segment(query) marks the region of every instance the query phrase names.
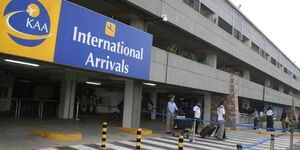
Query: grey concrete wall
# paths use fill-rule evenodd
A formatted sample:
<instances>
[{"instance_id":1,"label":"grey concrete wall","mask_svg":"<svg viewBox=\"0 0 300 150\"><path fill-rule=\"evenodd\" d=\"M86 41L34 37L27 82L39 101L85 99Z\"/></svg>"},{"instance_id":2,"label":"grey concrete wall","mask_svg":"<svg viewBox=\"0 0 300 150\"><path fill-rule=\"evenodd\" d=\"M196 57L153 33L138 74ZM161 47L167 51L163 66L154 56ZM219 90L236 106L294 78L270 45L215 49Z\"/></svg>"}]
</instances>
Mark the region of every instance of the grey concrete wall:
<instances>
[{"instance_id":1,"label":"grey concrete wall","mask_svg":"<svg viewBox=\"0 0 300 150\"><path fill-rule=\"evenodd\" d=\"M294 104L296 107L300 107L300 99L299 98L295 98L294 96Z\"/></svg>"},{"instance_id":2,"label":"grey concrete wall","mask_svg":"<svg viewBox=\"0 0 300 150\"><path fill-rule=\"evenodd\" d=\"M238 78L238 95L242 97L253 99L259 100L263 100L263 86L258 84L242 78Z\"/></svg>"},{"instance_id":3,"label":"grey concrete wall","mask_svg":"<svg viewBox=\"0 0 300 150\"><path fill-rule=\"evenodd\" d=\"M144 9L145 10L150 12L158 16L161 16L161 9L162 1L160 0L127 0L127 1Z\"/></svg>"},{"instance_id":4,"label":"grey concrete wall","mask_svg":"<svg viewBox=\"0 0 300 150\"><path fill-rule=\"evenodd\" d=\"M189 87L199 89L221 93L225 93L227 94L229 93L230 83L230 74L213 68L203 64L190 60L174 54L170 53L169 54L168 62L167 75L167 83L177 85Z\"/></svg>"},{"instance_id":5,"label":"grey concrete wall","mask_svg":"<svg viewBox=\"0 0 300 150\"><path fill-rule=\"evenodd\" d=\"M160 0L154 3L158 4L154 6L150 3L155 0L145 1L133 0L129 0L129 1L142 8L152 13L157 15L161 8L161 14L167 14L169 22L191 33L212 44L230 54L242 60L246 63L268 74L290 86L294 87L296 89L300 89L300 82L296 81L290 76L286 74L280 69L276 67L258 54L254 52L247 46L234 38L234 37L227 33L200 14L185 4L180 0L162 0L162 4ZM249 30L249 36L255 38L250 40L258 41L257 44L261 43L262 36L254 27L249 24L249 28L247 26L245 20L243 30ZM293 66L289 60L288 60L282 55L282 64L286 64L285 66L296 70L292 70L293 73L299 74L299 70ZM274 57L282 54L277 49L269 43L272 50L266 50ZM222 10L228 13L230 10ZM212 4L216 3L216 1L211 1ZM209 1L206 1L208 6ZM217 11L217 6L215 6Z\"/></svg>"},{"instance_id":6,"label":"grey concrete wall","mask_svg":"<svg viewBox=\"0 0 300 150\"><path fill-rule=\"evenodd\" d=\"M165 83L166 77L166 72L167 56L167 52L163 50L158 49L160 48L153 47L152 50L151 60L150 73L150 80L158 82L162 82Z\"/></svg>"},{"instance_id":7,"label":"grey concrete wall","mask_svg":"<svg viewBox=\"0 0 300 150\"><path fill-rule=\"evenodd\" d=\"M229 94L230 86L230 74L226 72L221 71L208 66L185 58L165 51L155 47L153 47L152 51L152 55L150 75L150 80L152 81L164 83L202 90L220 93ZM240 77L238 79L238 96L248 98L250 99L263 100L263 86ZM275 103L286 105L292 105L292 98L291 96L275 90L265 87L265 101ZM300 99L297 99L296 106L300 105Z\"/></svg>"},{"instance_id":8,"label":"grey concrete wall","mask_svg":"<svg viewBox=\"0 0 300 150\"><path fill-rule=\"evenodd\" d=\"M152 55L150 75L150 80L153 81L164 83L192 88L209 91L212 91L220 93L229 94L230 82L230 74L213 68L209 66L196 62L174 54L165 51L155 47L153 47L152 51Z\"/></svg>"},{"instance_id":9,"label":"grey concrete wall","mask_svg":"<svg viewBox=\"0 0 300 150\"><path fill-rule=\"evenodd\" d=\"M268 102L276 103L286 105L292 105L292 96L285 94L284 94L280 92L269 88L265 88L265 101Z\"/></svg>"}]
</instances>

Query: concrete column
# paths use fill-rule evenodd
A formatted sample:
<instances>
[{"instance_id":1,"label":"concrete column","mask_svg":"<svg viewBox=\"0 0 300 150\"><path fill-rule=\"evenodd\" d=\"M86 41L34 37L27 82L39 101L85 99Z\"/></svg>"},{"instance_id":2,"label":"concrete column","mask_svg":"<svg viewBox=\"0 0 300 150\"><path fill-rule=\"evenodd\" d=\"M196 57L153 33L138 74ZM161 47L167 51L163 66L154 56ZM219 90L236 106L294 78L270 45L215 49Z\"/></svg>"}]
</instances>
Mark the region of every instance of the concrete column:
<instances>
[{"instance_id":1,"label":"concrete column","mask_svg":"<svg viewBox=\"0 0 300 150\"><path fill-rule=\"evenodd\" d=\"M284 86L283 85L279 85L279 92L285 93L284 92Z\"/></svg>"},{"instance_id":2,"label":"concrete column","mask_svg":"<svg viewBox=\"0 0 300 150\"><path fill-rule=\"evenodd\" d=\"M267 87L271 87L271 80L269 79L265 79L265 81L264 85Z\"/></svg>"},{"instance_id":3,"label":"concrete column","mask_svg":"<svg viewBox=\"0 0 300 150\"><path fill-rule=\"evenodd\" d=\"M157 93L158 92L154 91L150 93L150 99L152 102L153 103L152 112L154 112L151 116L151 120L155 120L156 118L156 113L155 115L156 111L157 97Z\"/></svg>"},{"instance_id":4,"label":"concrete column","mask_svg":"<svg viewBox=\"0 0 300 150\"><path fill-rule=\"evenodd\" d=\"M76 81L70 80L64 80L66 81L62 81L61 85L60 94L59 114L59 118L62 119L73 119L74 103L75 99Z\"/></svg>"},{"instance_id":5,"label":"concrete column","mask_svg":"<svg viewBox=\"0 0 300 150\"><path fill-rule=\"evenodd\" d=\"M217 54L210 52L207 53L206 61L208 65L214 68L217 68Z\"/></svg>"},{"instance_id":6,"label":"concrete column","mask_svg":"<svg viewBox=\"0 0 300 150\"><path fill-rule=\"evenodd\" d=\"M141 108L142 90L142 85L140 82L132 80L126 80L125 83L124 105L123 119L122 126L123 127L136 129L140 127L140 122Z\"/></svg>"},{"instance_id":7,"label":"concrete column","mask_svg":"<svg viewBox=\"0 0 300 150\"><path fill-rule=\"evenodd\" d=\"M205 93L204 96L204 106L202 107L203 111L202 110L203 114L203 120L210 120L211 118L211 112L212 108L211 106L212 100L211 93ZM210 123L206 123L204 124L208 124Z\"/></svg>"},{"instance_id":8,"label":"concrete column","mask_svg":"<svg viewBox=\"0 0 300 150\"><path fill-rule=\"evenodd\" d=\"M250 80L250 70L244 69L243 72L243 78L249 80Z\"/></svg>"},{"instance_id":9,"label":"concrete column","mask_svg":"<svg viewBox=\"0 0 300 150\"><path fill-rule=\"evenodd\" d=\"M211 104L212 109L211 114L212 112L211 118L212 120L216 120L217 115L215 114L218 112L216 112L218 105L221 101L223 101L225 102L224 107L225 105L226 118L225 118L227 123L238 124L239 124L239 107L238 102L237 81L237 77L236 75L232 75L231 77L230 90L230 95L224 95L214 94L212 97L212 106ZM237 130L240 129L234 126L230 126L231 129L235 129Z\"/></svg>"},{"instance_id":10,"label":"concrete column","mask_svg":"<svg viewBox=\"0 0 300 150\"><path fill-rule=\"evenodd\" d=\"M2 87L4 91L0 91L0 92L4 92L0 95L2 95L2 97L0 97L0 112L3 111L9 111L11 107L12 94L13 88L14 77L12 76L6 75L2 75L4 76L0 76L0 87Z\"/></svg>"}]
</instances>

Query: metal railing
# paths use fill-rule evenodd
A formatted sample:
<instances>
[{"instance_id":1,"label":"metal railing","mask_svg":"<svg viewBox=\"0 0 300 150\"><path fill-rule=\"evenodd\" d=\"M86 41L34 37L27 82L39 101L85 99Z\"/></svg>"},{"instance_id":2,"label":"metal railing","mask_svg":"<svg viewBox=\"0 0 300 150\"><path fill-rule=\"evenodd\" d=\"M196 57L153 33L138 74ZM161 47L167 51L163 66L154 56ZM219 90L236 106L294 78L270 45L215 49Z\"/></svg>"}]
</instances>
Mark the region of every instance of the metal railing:
<instances>
[{"instance_id":1,"label":"metal railing","mask_svg":"<svg viewBox=\"0 0 300 150\"><path fill-rule=\"evenodd\" d=\"M250 115L246 113L239 113L239 116L240 124L253 124L254 120L254 116L250 114Z\"/></svg>"},{"instance_id":2,"label":"metal railing","mask_svg":"<svg viewBox=\"0 0 300 150\"><path fill-rule=\"evenodd\" d=\"M37 114L38 118L42 119L44 115L45 111L45 110L50 111L53 109L48 107L55 106L60 102L58 100L54 100L41 98L37 99L31 98L13 98L11 99L12 103L10 104L14 105L12 104L16 105L11 107L12 108L14 108L14 117L17 118L21 118L19 117L23 115L23 113L28 112L32 114L32 115Z\"/></svg>"}]
</instances>

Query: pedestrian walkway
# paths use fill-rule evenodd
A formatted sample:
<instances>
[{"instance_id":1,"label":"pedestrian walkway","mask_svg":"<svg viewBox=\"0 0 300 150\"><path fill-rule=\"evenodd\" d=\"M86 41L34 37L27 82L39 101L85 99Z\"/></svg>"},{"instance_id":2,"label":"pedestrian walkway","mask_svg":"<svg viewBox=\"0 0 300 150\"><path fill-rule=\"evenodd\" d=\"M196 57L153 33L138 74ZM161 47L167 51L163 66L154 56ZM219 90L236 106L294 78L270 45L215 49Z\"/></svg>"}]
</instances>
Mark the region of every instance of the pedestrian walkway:
<instances>
[{"instance_id":1,"label":"pedestrian walkway","mask_svg":"<svg viewBox=\"0 0 300 150\"><path fill-rule=\"evenodd\" d=\"M209 137L204 139L199 137L197 134L196 138L196 142L190 143L188 138L184 140L184 150L195 150L199 149L204 150L232 150L236 149L236 144L241 144L245 146L254 144L264 140L270 137L270 135L264 135L251 132L241 131L227 131L227 136L229 137L225 141L221 141L217 140L213 137ZM164 137L150 138L142 139L142 146L141 146L143 150L173 150L178 149L177 145L178 143L178 137L166 136ZM101 143L95 143L97 144L75 145L67 146L63 147L49 148L42 148L37 150L94 150L99 149ZM106 147L117 150L130 150L135 149L135 140L130 140L128 141L120 141L108 143ZM290 141L289 136L281 136L275 139L275 150L285 150L289 147ZM253 150L263 150L270 149L270 142L268 142L258 145L249 149ZM300 137L294 137L294 143L300 142Z\"/></svg>"}]
</instances>

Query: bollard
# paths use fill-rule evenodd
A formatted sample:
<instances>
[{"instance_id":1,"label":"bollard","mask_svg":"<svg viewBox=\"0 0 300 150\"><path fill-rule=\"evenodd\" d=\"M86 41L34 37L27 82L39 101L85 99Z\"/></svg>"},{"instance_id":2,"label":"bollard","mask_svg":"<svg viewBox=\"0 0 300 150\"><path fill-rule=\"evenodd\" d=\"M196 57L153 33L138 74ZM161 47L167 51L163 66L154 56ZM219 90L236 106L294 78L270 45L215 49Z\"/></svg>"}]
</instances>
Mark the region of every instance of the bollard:
<instances>
[{"instance_id":1,"label":"bollard","mask_svg":"<svg viewBox=\"0 0 300 150\"><path fill-rule=\"evenodd\" d=\"M183 141L184 137L181 135L179 136L178 145L178 150L183 150Z\"/></svg>"},{"instance_id":2,"label":"bollard","mask_svg":"<svg viewBox=\"0 0 300 150\"><path fill-rule=\"evenodd\" d=\"M106 149L106 141L107 127L107 122L105 122L101 125L103 125L102 132L102 141L100 149Z\"/></svg>"},{"instance_id":3,"label":"bollard","mask_svg":"<svg viewBox=\"0 0 300 150\"><path fill-rule=\"evenodd\" d=\"M291 129L290 132L290 150L293 150L293 135L294 137L293 129Z\"/></svg>"},{"instance_id":4,"label":"bollard","mask_svg":"<svg viewBox=\"0 0 300 150\"><path fill-rule=\"evenodd\" d=\"M137 131L136 140L136 150L140 150L141 148L141 141L142 135L141 134L142 130L140 127Z\"/></svg>"},{"instance_id":5,"label":"bollard","mask_svg":"<svg viewBox=\"0 0 300 150\"><path fill-rule=\"evenodd\" d=\"M195 138L196 128L196 118L194 118L193 123L193 136L191 140L188 142L195 142Z\"/></svg>"},{"instance_id":6,"label":"bollard","mask_svg":"<svg viewBox=\"0 0 300 150\"><path fill-rule=\"evenodd\" d=\"M237 150L242 150L243 148L243 146L239 144L237 144Z\"/></svg>"},{"instance_id":7,"label":"bollard","mask_svg":"<svg viewBox=\"0 0 300 150\"><path fill-rule=\"evenodd\" d=\"M270 150L274 150L274 146L275 140L274 135L271 135L270 146Z\"/></svg>"}]
</instances>

